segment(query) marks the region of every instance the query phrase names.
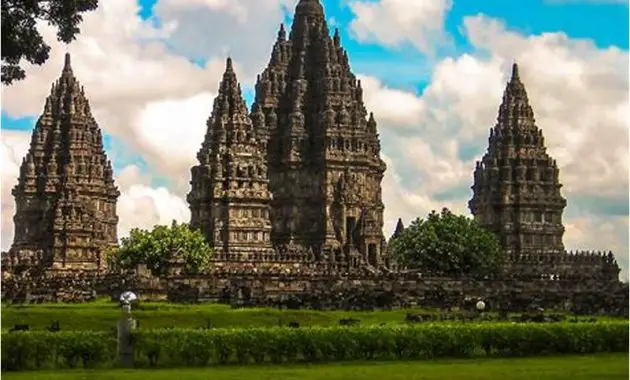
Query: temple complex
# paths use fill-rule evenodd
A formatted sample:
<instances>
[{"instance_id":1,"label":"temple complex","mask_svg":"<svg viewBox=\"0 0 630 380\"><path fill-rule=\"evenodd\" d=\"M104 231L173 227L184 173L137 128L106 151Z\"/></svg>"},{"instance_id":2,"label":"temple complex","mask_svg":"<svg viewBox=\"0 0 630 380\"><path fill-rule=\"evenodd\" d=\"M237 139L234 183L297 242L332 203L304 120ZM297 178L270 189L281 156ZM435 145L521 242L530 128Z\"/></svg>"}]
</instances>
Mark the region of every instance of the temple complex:
<instances>
[{"instance_id":1,"label":"temple complex","mask_svg":"<svg viewBox=\"0 0 630 380\"><path fill-rule=\"evenodd\" d=\"M103 146L102 137L81 86L74 76L68 54L61 77L54 85L34 129L30 148L21 166L18 184L13 191L16 204L14 244L2 259L2 299L37 301L82 301L131 289L148 299L188 302L215 301L241 305L301 307L349 310L404 307L420 302L424 305L462 305L466 299L486 299L492 306L514 311L528 310L532 303L575 311L628 310L627 285L619 285L619 267L612 252L568 252L564 251L562 215L567 201L561 196L558 165L546 152L543 135L537 126L515 63L500 106L496 124L490 131L488 150L474 170L473 196L468 205L479 224L496 233L508 255L504 266L490 279L442 277L423 268L400 268L389 254L383 231L382 181L386 166L380 157L380 140L374 115L365 109L360 81L353 74L337 30L330 34L320 0L299 0L290 32L281 25L267 66L257 78L253 108L246 107L232 62L228 57L195 167L191 168L191 189L187 196L191 214L190 227L202 231L213 250L210 266L201 273L186 273L185 262L175 257L162 274L154 275L142 264L131 270L105 266L103 251L117 244L116 202L119 195ZM406 233L400 218L391 239ZM50 269L45 271L18 270L35 268Z\"/></svg>"},{"instance_id":2,"label":"temple complex","mask_svg":"<svg viewBox=\"0 0 630 380\"><path fill-rule=\"evenodd\" d=\"M269 231L266 218L268 199L266 177L273 196L270 203L271 239L274 246L299 246L320 258L325 251L336 261L380 263L385 243L383 232L383 205L381 197L381 183L386 166L380 158L380 143L374 116L367 113L363 103L361 84L350 70L347 53L341 46L338 31L331 38L322 7L318 0L301 0L297 5L293 25L288 37L285 28L281 24L268 66L258 78L251 116L246 113L236 87L233 73L226 73L209 125L209 131L201 153L210 160L193 169L193 189L189 198L193 225L201 227L214 245L220 235L218 225L225 226L231 223L230 218L259 218L251 237L260 236L262 240L252 240L253 245L266 244ZM235 203L228 202L230 211L214 211L213 201L221 192L219 178L228 161L239 172L253 169L255 180L247 183L236 173L233 181L224 182L224 186L257 186L252 191L255 195L242 200L248 206L241 211ZM218 130L229 131L239 129L245 141L237 143L248 155L234 153L229 160L222 162L218 157L229 151L230 142L222 148ZM215 187L215 196L200 196L202 184ZM220 116L224 104L234 104L230 112ZM247 237L247 231L235 232L236 236ZM265 163L258 158L259 151L265 156ZM226 91L235 97L231 101Z\"/></svg>"},{"instance_id":3,"label":"temple complex","mask_svg":"<svg viewBox=\"0 0 630 380\"><path fill-rule=\"evenodd\" d=\"M508 253L517 254L528 252L558 253L564 252L562 214L567 202L560 193L559 170L556 161L547 154L542 132L536 125L532 109L529 103L525 88L519 77L518 65L514 63L511 78L505 90L496 125L490 131L488 150L480 162L477 162L474 174L473 196L469 203L470 210L479 223L498 235L503 246Z\"/></svg>"},{"instance_id":4,"label":"temple complex","mask_svg":"<svg viewBox=\"0 0 630 380\"><path fill-rule=\"evenodd\" d=\"M192 168L191 190L187 197L191 211L191 226L202 231L210 244L218 254L226 254L243 255L255 252L265 256L272 255L270 211L271 194L268 189L267 162L262 142L258 140L241 93L241 89L232 66L232 61L228 57L227 66L219 90L219 95L215 98L212 114L207 123L207 132L201 148L197 155L199 165Z\"/></svg>"},{"instance_id":5,"label":"temple complex","mask_svg":"<svg viewBox=\"0 0 630 380\"><path fill-rule=\"evenodd\" d=\"M3 259L4 267L26 267L35 266L49 268L95 269L105 266L103 251L117 243L117 225L116 204L119 193L114 183L111 162L107 159L103 146L101 131L93 117L83 89L75 77L71 68L70 55L66 54L64 67L60 78L53 84L42 114L35 125L29 149L21 165L18 183L12 191L16 205L14 220L15 233L13 245Z\"/></svg>"}]
</instances>

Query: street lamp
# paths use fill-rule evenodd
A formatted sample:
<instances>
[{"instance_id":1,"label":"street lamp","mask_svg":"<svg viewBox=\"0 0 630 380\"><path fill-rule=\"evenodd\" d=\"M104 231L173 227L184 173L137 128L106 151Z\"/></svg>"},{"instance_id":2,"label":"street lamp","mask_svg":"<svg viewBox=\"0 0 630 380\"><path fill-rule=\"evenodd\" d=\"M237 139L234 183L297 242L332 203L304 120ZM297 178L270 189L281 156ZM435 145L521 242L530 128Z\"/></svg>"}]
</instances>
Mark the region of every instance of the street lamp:
<instances>
[{"instance_id":1,"label":"street lamp","mask_svg":"<svg viewBox=\"0 0 630 380\"><path fill-rule=\"evenodd\" d=\"M134 292L130 291L125 291L120 295L119 299L122 306L122 309L125 314L130 314L131 310L131 303L137 300L138 298L136 294Z\"/></svg>"},{"instance_id":2,"label":"street lamp","mask_svg":"<svg viewBox=\"0 0 630 380\"><path fill-rule=\"evenodd\" d=\"M485 302L481 300L479 300L476 304L476 308L479 312L483 312L485 310L486 306Z\"/></svg>"},{"instance_id":3,"label":"street lamp","mask_svg":"<svg viewBox=\"0 0 630 380\"><path fill-rule=\"evenodd\" d=\"M119 297L120 302L122 307L123 315L118 324L118 353L121 366L128 368L132 368L134 365L133 359L134 355L133 347L131 339L131 332L135 329L136 325L135 321L131 318L131 303L137 300L138 298L136 294L130 291L124 291Z\"/></svg>"}]
</instances>

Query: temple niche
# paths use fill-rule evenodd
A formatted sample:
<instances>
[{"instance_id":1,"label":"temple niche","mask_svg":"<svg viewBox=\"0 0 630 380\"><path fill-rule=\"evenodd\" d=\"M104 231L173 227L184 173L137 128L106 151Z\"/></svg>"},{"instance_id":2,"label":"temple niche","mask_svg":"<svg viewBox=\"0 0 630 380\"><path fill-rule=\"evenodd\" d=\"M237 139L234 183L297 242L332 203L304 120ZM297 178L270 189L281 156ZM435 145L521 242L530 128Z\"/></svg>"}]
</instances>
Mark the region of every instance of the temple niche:
<instances>
[{"instance_id":1,"label":"temple niche","mask_svg":"<svg viewBox=\"0 0 630 380\"><path fill-rule=\"evenodd\" d=\"M514 63L510 80L506 87L496 124L490 131L488 150L476 167L474 174L473 196L468 206L477 221L498 235L502 244L508 253L519 254L527 252L557 253L564 252L562 215L567 203L560 191L559 170L555 160L546 152L542 130L537 127L524 85L520 80L518 65Z\"/></svg>"},{"instance_id":2,"label":"temple niche","mask_svg":"<svg viewBox=\"0 0 630 380\"><path fill-rule=\"evenodd\" d=\"M44 110L34 128L29 149L21 165L18 183L12 190L16 205L14 220L15 231L13 244L3 259L3 265L15 268L41 267L56 269L99 269L105 266L104 252L117 244L117 225L116 204L119 192L114 183L112 167L104 150L101 131L93 117L83 88L74 76L71 65L70 54L66 54L61 76L52 86L51 91L45 102Z\"/></svg>"}]
</instances>

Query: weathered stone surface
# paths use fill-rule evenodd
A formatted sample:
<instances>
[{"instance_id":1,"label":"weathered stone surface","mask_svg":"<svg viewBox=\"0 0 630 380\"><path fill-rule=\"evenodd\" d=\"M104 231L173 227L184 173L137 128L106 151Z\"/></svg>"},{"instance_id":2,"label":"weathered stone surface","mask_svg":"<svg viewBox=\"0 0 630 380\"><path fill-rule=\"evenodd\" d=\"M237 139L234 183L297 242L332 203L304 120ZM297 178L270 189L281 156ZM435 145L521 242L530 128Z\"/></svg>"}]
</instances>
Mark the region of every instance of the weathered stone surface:
<instances>
[{"instance_id":1,"label":"weathered stone surface","mask_svg":"<svg viewBox=\"0 0 630 380\"><path fill-rule=\"evenodd\" d=\"M525 88L519 77L518 67L516 62L513 66L512 76L505 90L496 125L490 131L488 150L476 167L474 174L473 196L468 206L477 221L497 234L506 250L511 253L539 252L564 253L562 215L566 202L560 192L559 171L556 161L547 154L542 131L536 125L532 109L529 103Z\"/></svg>"},{"instance_id":2,"label":"weathered stone surface","mask_svg":"<svg viewBox=\"0 0 630 380\"><path fill-rule=\"evenodd\" d=\"M272 197L268 187L268 173L266 157L261 141L257 140L256 134L241 94L241 90L232 66L232 61L228 58L224 75L214 105L212 113L207 123L208 128L202 147L197 156L199 164L192 168L191 192L187 196L191 211L191 227L201 229L217 255L258 255L266 258L274 253L271 240L270 204Z\"/></svg>"},{"instance_id":3,"label":"weathered stone surface","mask_svg":"<svg viewBox=\"0 0 630 380\"><path fill-rule=\"evenodd\" d=\"M16 204L14 243L9 252L2 258L5 268L40 266L55 268L75 268L92 269L104 266L105 260L101 256L104 250L117 244L117 227L116 204L119 193L114 183L111 162L107 159L103 146L101 131L93 117L83 89L73 74L70 62L70 55L66 53L65 64L60 78L53 84L42 114L36 123L29 150L21 165L18 183L12 191Z\"/></svg>"},{"instance_id":4,"label":"weathered stone surface","mask_svg":"<svg viewBox=\"0 0 630 380\"><path fill-rule=\"evenodd\" d=\"M384 246L381 183L386 166L380 158L380 144L374 115L368 115L363 103L361 85L350 69L347 53L341 46L338 31L331 38L320 1L302 0L297 5L292 28L287 39L284 25L280 27L268 66L257 79L255 103L252 108L252 117L259 139L265 142L269 168L270 189L273 194L271 219L274 244L297 244L313 250L318 258L323 259L323 250L330 250L344 261L359 261L375 265L380 264Z\"/></svg>"},{"instance_id":5,"label":"weathered stone surface","mask_svg":"<svg viewBox=\"0 0 630 380\"><path fill-rule=\"evenodd\" d=\"M567 202L560 193L559 170L555 160L547 154L541 129L537 127L525 88L519 77L519 68L515 62L512 71L512 76L505 90L496 125L490 131L488 150L476 167L474 174L473 196L469 203L470 210L481 225L496 233L509 256L505 271L514 276L553 278L575 277L582 275L597 278L606 283L618 281L619 267L611 252L566 252L564 248L562 215Z\"/></svg>"},{"instance_id":6,"label":"weathered stone surface","mask_svg":"<svg viewBox=\"0 0 630 380\"><path fill-rule=\"evenodd\" d=\"M152 277L141 271L119 274L91 271L49 271L42 276L21 275L3 280L2 299L35 303L47 301L81 302L91 300L97 295L109 295L116 300L122 291L133 289L142 300L167 300L187 303L208 301L229 303L235 306L268 306L285 308L340 309L368 310L400 307L421 306L448 309L465 307L473 300L483 299L488 310L527 311L533 304L548 309L566 310L581 313L601 313L628 316L628 285L615 281L602 281L596 273L569 272L566 276L553 279L530 276L508 276L484 280L469 278L446 278L414 273L396 273L375 275L343 273L330 276L321 271L308 272L309 265L295 263L289 272L286 265L268 263L264 265L250 263L226 263L220 268L216 268L211 275ZM244 270L248 265L258 270Z\"/></svg>"}]
</instances>

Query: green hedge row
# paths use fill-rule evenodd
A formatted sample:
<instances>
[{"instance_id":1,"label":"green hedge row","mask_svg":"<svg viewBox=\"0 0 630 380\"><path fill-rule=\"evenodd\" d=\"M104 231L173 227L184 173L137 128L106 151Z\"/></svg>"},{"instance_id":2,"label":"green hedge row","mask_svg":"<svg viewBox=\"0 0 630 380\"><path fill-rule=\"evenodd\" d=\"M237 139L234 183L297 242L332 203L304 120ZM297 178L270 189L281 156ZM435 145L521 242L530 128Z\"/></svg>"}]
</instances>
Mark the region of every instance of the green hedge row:
<instances>
[{"instance_id":1,"label":"green hedge row","mask_svg":"<svg viewBox=\"0 0 630 380\"><path fill-rule=\"evenodd\" d=\"M608 322L604 323L514 324L483 323L477 324L428 324L418 325L315 328L276 328L196 330L184 329L136 331L133 336L137 366L167 367L172 366L202 366L218 364L276 363L362 360L423 359L452 357L456 358L482 356L515 356L612 352L626 352L628 348L628 322ZM41 332L2 333L2 367L7 370L19 370L23 369L104 366L114 365L116 343L113 334L78 332L45 333Z\"/></svg>"},{"instance_id":2,"label":"green hedge row","mask_svg":"<svg viewBox=\"0 0 630 380\"><path fill-rule=\"evenodd\" d=\"M14 370L64 368L86 368L110 366L114 363L117 344L116 337L113 333L86 331L71 331L59 332L37 331L21 331L17 332L1 333L1 362L2 370Z\"/></svg>"}]
</instances>

